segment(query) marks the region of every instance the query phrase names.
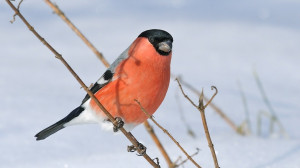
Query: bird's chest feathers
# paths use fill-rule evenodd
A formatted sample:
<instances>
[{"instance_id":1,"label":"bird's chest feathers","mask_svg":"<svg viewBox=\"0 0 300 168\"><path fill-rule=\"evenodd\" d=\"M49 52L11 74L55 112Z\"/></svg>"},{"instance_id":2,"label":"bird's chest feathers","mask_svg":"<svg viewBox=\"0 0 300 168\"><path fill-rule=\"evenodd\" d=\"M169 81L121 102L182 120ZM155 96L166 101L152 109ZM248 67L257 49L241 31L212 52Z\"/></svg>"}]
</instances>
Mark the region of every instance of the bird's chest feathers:
<instances>
[{"instance_id":1,"label":"bird's chest feathers","mask_svg":"<svg viewBox=\"0 0 300 168\"><path fill-rule=\"evenodd\" d=\"M113 80L117 80L119 83L119 85L125 85L121 87L118 88L123 89L136 89L141 92L147 90L156 92L165 89L164 84L168 86L170 75L170 64L163 60L150 60L152 61L147 60L139 59L135 57L130 57L130 58L122 63L121 64L116 70Z\"/></svg>"}]
</instances>

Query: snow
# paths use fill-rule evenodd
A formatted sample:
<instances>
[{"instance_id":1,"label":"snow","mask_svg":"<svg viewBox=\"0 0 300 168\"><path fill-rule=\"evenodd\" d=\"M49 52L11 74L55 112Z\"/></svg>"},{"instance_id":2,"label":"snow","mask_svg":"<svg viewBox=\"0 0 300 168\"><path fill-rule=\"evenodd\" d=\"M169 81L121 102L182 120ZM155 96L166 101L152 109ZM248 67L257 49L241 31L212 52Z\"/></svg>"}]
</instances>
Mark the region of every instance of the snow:
<instances>
[{"instance_id":1,"label":"snow","mask_svg":"<svg viewBox=\"0 0 300 168\"><path fill-rule=\"evenodd\" d=\"M300 168L300 133L299 129L300 71L300 36L299 11L300 3L294 0L258 1L198 1L194 0L158 1L94 1L58 1L58 5L103 54L111 63L132 42L140 32L150 28L161 28L171 33L174 38L172 66L172 73L178 75L199 90L203 89L207 97L212 96L211 85L217 86L219 93L213 101L220 108L239 126L245 119L244 109L237 81L241 82L248 104L253 135L239 136L210 108L206 109L207 121L221 167L266 168ZM85 125L68 127L43 141L35 142L34 134L65 116L82 101L85 92L66 69L43 44L39 42L17 17L15 23L10 25L13 13L5 1L0 1L0 44L1 48L0 75L0 152L0 167L46 167L60 167L65 168L88 167L151 167L144 159L126 151L127 145L131 144L123 135L115 135L104 131L97 125ZM87 85L96 81L106 69L82 42L51 10L43 1L24 1L20 10L38 32L56 49L61 53ZM213 167L213 161L206 140L199 113L180 93L176 82L171 80L169 91L162 105L154 116L180 143L191 155L199 148L199 154L193 158L203 167ZM282 137L276 132L269 137L268 131L269 121L263 117L262 136L256 136L258 112L262 110L268 110L257 87L253 74L254 70L258 73L267 95L279 119L289 135L289 139ZM131 131L148 149L147 153L152 157L159 157L161 166L167 167L166 163L142 125ZM155 130L173 161L183 154L162 131L155 127ZM189 136L182 122L175 95L180 95L180 103L184 110L185 117L196 134L196 139ZM184 88L190 97L196 102L198 98L195 94ZM193 167L192 163L187 162L184 167Z\"/></svg>"}]
</instances>

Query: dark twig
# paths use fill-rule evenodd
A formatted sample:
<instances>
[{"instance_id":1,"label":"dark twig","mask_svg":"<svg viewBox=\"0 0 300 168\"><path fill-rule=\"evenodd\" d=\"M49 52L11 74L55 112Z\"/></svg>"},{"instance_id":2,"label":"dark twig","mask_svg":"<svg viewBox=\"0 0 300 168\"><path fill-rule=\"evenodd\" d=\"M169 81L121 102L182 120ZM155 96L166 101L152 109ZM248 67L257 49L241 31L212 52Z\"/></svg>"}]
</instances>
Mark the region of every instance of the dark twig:
<instances>
[{"instance_id":1,"label":"dark twig","mask_svg":"<svg viewBox=\"0 0 300 168\"><path fill-rule=\"evenodd\" d=\"M160 165L159 164L159 157L158 159L157 157L152 160L156 161L156 164Z\"/></svg>"},{"instance_id":2,"label":"dark twig","mask_svg":"<svg viewBox=\"0 0 300 168\"><path fill-rule=\"evenodd\" d=\"M174 137L164 128L153 118L153 116L148 113L144 108L139 101L135 99L135 100L140 107L142 111L146 114L147 117L155 123L155 125L156 125L165 133L169 136L172 140L181 150L186 156L196 167L201 168L201 166L196 162L195 161L184 149Z\"/></svg>"},{"instance_id":3,"label":"dark twig","mask_svg":"<svg viewBox=\"0 0 300 168\"><path fill-rule=\"evenodd\" d=\"M204 129L208 144L209 147L214 161L215 167L215 168L219 168L218 162L217 159L215 152L213 143L212 142L208 128L208 127L205 115L205 109L212 100L216 95L218 92L216 87L214 86L210 87L213 89L211 90L215 89L215 92L213 96L211 97L206 105L205 106L203 102L204 94L203 96L203 91L201 92L199 100L199 106L195 106L195 103L185 94L179 81L178 79L177 81L179 86L185 98L190 101L192 105L196 107L200 112Z\"/></svg>"},{"instance_id":4,"label":"dark twig","mask_svg":"<svg viewBox=\"0 0 300 168\"><path fill-rule=\"evenodd\" d=\"M53 53L55 54L55 57L59 59L66 67L74 77L79 82L82 87L87 93L91 98L99 107L106 115L110 120L113 123L115 123L115 119L114 118L103 106L94 95L83 82L70 66L64 59L61 54L58 53L44 38L40 36L28 22L19 11L10 1L11 0L6 0L6 1L9 5L15 12L25 24L32 33ZM138 150L137 152L140 154L143 154L142 156L154 167L161 167L155 163L146 153L144 154L142 153L145 151L143 151L138 148L140 144L131 133L126 131L122 126L120 129L120 130L127 138Z\"/></svg>"}]
</instances>

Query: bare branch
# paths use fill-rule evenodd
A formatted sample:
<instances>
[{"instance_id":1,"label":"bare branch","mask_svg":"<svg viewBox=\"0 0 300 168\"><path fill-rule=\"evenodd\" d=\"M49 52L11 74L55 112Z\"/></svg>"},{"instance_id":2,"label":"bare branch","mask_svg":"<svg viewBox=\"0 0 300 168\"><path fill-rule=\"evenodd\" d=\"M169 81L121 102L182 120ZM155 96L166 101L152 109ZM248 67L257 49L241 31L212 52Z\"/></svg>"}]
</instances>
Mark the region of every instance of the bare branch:
<instances>
[{"instance_id":1,"label":"bare branch","mask_svg":"<svg viewBox=\"0 0 300 168\"><path fill-rule=\"evenodd\" d=\"M204 108L204 103L203 98L204 100L203 87L199 98L199 106L198 104L197 108L202 107Z\"/></svg>"},{"instance_id":2,"label":"bare branch","mask_svg":"<svg viewBox=\"0 0 300 168\"><path fill-rule=\"evenodd\" d=\"M54 4L49 0L45 0L45 1L52 9L57 15L61 17L61 19L65 21L68 26L81 38L84 42L94 53L106 67L109 67L110 64L108 62L105 58L94 46L80 31L66 16L59 8L58 6Z\"/></svg>"},{"instance_id":3,"label":"bare branch","mask_svg":"<svg viewBox=\"0 0 300 168\"><path fill-rule=\"evenodd\" d=\"M196 148L196 152L190 156L193 157L195 156L199 153L200 149L198 148ZM187 157L186 159L181 162L178 164L176 164L177 167L184 164L188 159Z\"/></svg>"},{"instance_id":4,"label":"bare branch","mask_svg":"<svg viewBox=\"0 0 300 168\"><path fill-rule=\"evenodd\" d=\"M256 71L254 69L253 74L255 78L256 83L262 96L264 102L268 108L270 113L271 113L273 120L277 121L276 123L278 124L280 131L281 134L286 138L290 137L289 136L285 130L285 129L281 123L275 112L275 111L272 106L265 92L261 81Z\"/></svg>"},{"instance_id":5,"label":"bare branch","mask_svg":"<svg viewBox=\"0 0 300 168\"><path fill-rule=\"evenodd\" d=\"M196 167L201 168L201 166L196 162L195 161L184 149L174 137L164 128L153 118L153 116L148 113L144 108L139 101L135 99L134 101L136 101L139 106L140 106L141 110L145 113L147 117L153 121L161 130L169 136L172 140L181 150L186 156Z\"/></svg>"},{"instance_id":6,"label":"bare branch","mask_svg":"<svg viewBox=\"0 0 300 168\"><path fill-rule=\"evenodd\" d=\"M214 89L216 90L215 94L211 97L207 104L204 106L203 100L204 94L203 96L203 91L201 92L199 100L199 106L196 106L196 107L200 112L204 129L208 144L209 147L214 161L215 167L215 168L219 168L218 162L217 159L215 152L213 143L212 142L208 128L208 127L205 115L205 106L207 106L211 101L217 93L217 88L213 86L212 85L212 90ZM183 91L179 81L177 79L178 84L181 89L184 96L188 100L192 103L191 104L195 106L195 103L191 101L191 100L188 96L184 94L184 91Z\"/></svg>"},{"instance_id":7,"label":"bare branch","mask_svg":"<svg viewBox=\"0 0 300 168\"><path fill-rule=\"evenodd\" d=\"M203 107L200 107L198 108L200 112L202 120L203 125L205 132L208 144L209 147L214 161L215 168L219 168L219 167L216 155L214 148L214 146L212 142L208 128L208 127L205 115L205 107L201 106Z\"/></svg>"},{"instance_id":8,"label":"bare branch","mask_svg":"<svg viewBox=\"0 0 300 168\"><path fill-rule=\"evenodd\" d=\"M198 108L198 106L186 95L182 88L181 84L178 79L179 78L174 79L176 80L179 86L182 93L186 99L190 101L190 102L194 107Z\"/></svg>"},{"instance_id":9,"label":"bare branch","mask_svg":"<svg viewBox=\"0 0 300 168\"><path fill-rule=\"evenodd\" d=\"M218 107L213 103L211 103L209 104L211 108L215 110L225 121L230 127L238 133L242 135L244 134L240 132L239 131L239 130L235 123ZM180 80L180 84L181 84L189 89L199 96L200 96L201 92L199 91L191 85L183 80L181 78ZM205 96L204 99L205 101L209 101L208 100ZM174 75L171 77L175 78Z\"/></svg>"},{"instance_id":10,"label":"bare branch","mask_svg":"<svg viewBox=\"0 0 300 168\"><path fill-rule=\"evenodd\" d=\"M160 151L165 159L167 163L169 168L173 168L174 166L174 165L171 160L165 149L156 135L153 128L152 127L147 120L144 123L144 125L146 129L150 135L152 139L157 146Z\"/></svg>"},{"instance_id":11,"label":"bare branch","mask_svg":"<svg viewBox=\"0 0 300 168\"><path fill-rule=\"evenodd\" d=\"M242 85L239 81L239 79L237 82L239 89L241 97L244 107L245 116L246 118L244 124L242 123L240 127L240 131L244 132L246 134L251 134L252 132L250 120L249 111L246 97L242 87Z\"/></svg>"},{"instance_id":12,"label":"bare branch","mask_svg":"<svg viewBox=\"0 0 300 168\"><path fill-rule=\"evenodd\" d=\"M17 13L16 11L14 15L13 14L13 19L9 22L14 23L16 15L18 14L20 9L19 10L21 3L24 1L22 0L18 3L17 9Z\"/></svg>"},{"instance_id":13,"label":"bare branch","mask_svg":"<svg viewBox=\"0 0 300 168\"><path fill-rule=\"evenodd\" d=\"M213 96L212 96L204 107L204 109L209 105L217 94L218 92L217 88L215 86L211 86L211 90L214 90L215 88L215 92ZM203 90L202 93L203 95Z\"/></svg>"},{"instance_id":14,"label":"bare branch","mask_svg":"<svg viewBox=\"0 0 300 168\"><path fill-rule=\"evenodd\" d=\"M176 164L180 161L182 161L182 157L180 156L175 160L174 164L178 167L178 164Z\"/></svg>"},{"instance_id":15,"label":"bare branch","mask_svg":"<svg viewBox=\"0 0 300 168\"><path fill-rule=\"evenodd\" d=\"M179 111L180 117L187 130L188 135L189 135L194 138L196 138L196 135L189 125L189 124L186 119L185 116L184 112L182 108L181 102L177 91L175 94L175 96L176 104L178 105L178 109Z\"/></svg>"}]
</instances>

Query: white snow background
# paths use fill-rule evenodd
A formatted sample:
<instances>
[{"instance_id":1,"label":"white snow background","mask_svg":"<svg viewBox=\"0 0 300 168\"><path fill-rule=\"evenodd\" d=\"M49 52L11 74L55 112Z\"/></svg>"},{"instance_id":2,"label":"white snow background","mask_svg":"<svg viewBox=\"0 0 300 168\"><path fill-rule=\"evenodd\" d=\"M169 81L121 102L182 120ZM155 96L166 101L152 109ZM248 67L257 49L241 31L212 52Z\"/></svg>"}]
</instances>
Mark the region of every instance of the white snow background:
<instances>
[{"instance_id":1,"label":"white snow background","mask_svg":"<svg viewBox=\"0 0 300 168\"><path fill-rule=\"evenodd\" d=\"M157 0L151 1L107 1L85 0L73 1L55 1L72 21L103 54L111 63L144 30L154 28L165 29L174 36L172 67L172 73L181 76L186 81L201 91L202 87L206 96L210 97L214 92L209 89L212 84L220 90L213 102L219 107L239 126L245 118L244 108L237 82L241 82L248 103L253 134L249 136L239 136L225 123L223 119L209 107L206 111L208 125L221 168L300 168L300 112L300 9L300 1L294 0L239 1L235 0L223 1L219 0L215 1L182 0L166 1ZM39 131L59 120L80 104L85 92L58 59L32 34L18 17L13 24L9 23L14 13L5 1L0 1L0 8L0 140L0 167L29 168L48 168L59 167L63 168L96 167L151 167L145 160L134 153L127 153L126 148L131 143L122 135L115 135L104 131L97 125L85 125L69 127L42 141L35 141L34 135ZM87 85L96 81L106 69L98 59L52 10L42 1L24 0L20 10L37 31L65 58ZM200 114L179 92L177 83L171 80L167 95L163 103L154 116L180 143L192 155L198 146L201 152L193 158L204 168L213 167L213 163L202 126ZM253 74L254 68L258 73L270 102L290 137L285 138L276 134L268 136L269 121L264 117L261 136L256 135L258 111L267 109L255 82ZM152 157L159 157L161 167L167 167L166 163L142 125L131 131L148 148L147 152ZM156 132L173 160L184 155L164 133L155 127ZM182 122L175 97L179 93L186 118L196 135L196 140L189 136ZM196 95L184 88L194 101L198 99ZM191 163L187 162L183 167L195 167Z\"/></svg>"}]
</instances>

